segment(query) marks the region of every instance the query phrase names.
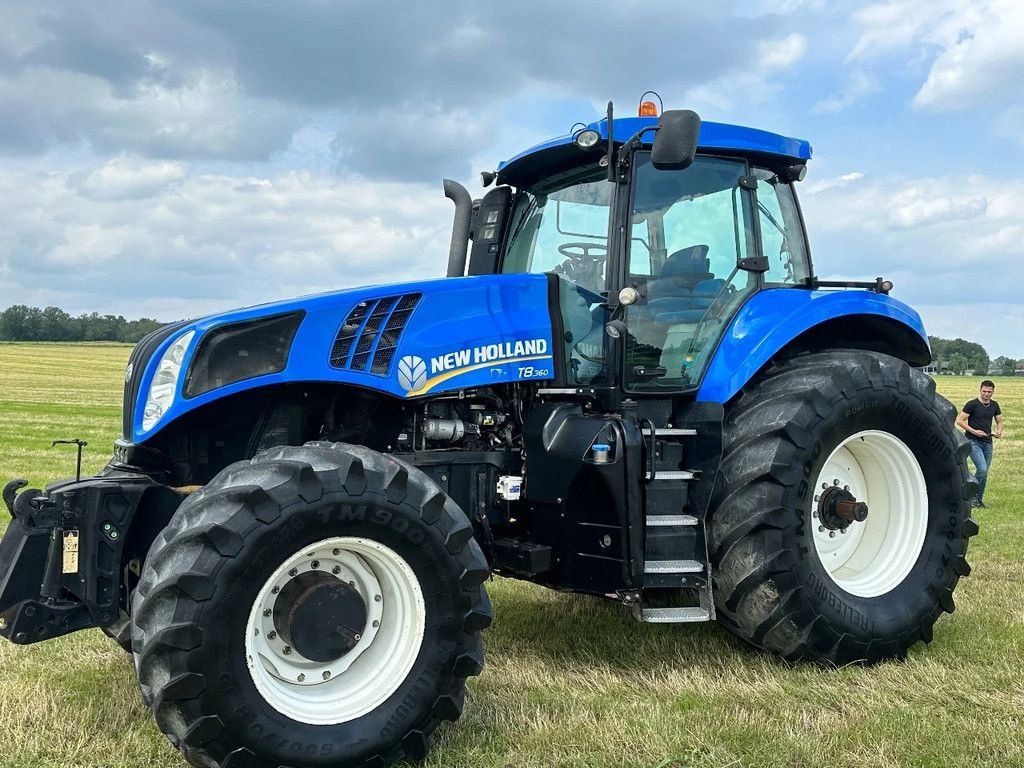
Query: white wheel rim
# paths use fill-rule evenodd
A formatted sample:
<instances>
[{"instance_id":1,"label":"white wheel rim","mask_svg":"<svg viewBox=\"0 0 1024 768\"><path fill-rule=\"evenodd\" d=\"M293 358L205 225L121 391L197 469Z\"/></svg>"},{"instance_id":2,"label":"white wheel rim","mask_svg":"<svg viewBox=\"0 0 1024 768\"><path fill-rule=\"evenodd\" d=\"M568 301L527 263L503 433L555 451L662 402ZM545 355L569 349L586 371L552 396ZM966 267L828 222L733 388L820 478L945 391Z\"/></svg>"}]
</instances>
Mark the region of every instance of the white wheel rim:
<instances>
[{"instance_id":1,"label":"white wheel rim","mask_svg":"<svg viewBox=\"0 0 1024 768\"><path fill-rule=\"evenodd\" d=\"M856 596L870 598L887 594L901 584L917 562L925 540L929 509L926 483L919 462L907 445L889 432L868 430L854 434L842 442L827 459L815 484L811 510L815 550L826 572L839 587ZM869 512L866 521L849 523L845 531L827 529L818 517L818 500L823 489L836 485L848 489L856 499L867 504Z\"/></svg>"},{"instance_id":2,"label":"white wheel rim","mask_svg":"<svg viewBox=\"0 0 1024 768\"><path fill-rule=\"evenodd\" d=\"M294 720L313 725L334 725L357 719L381 705L405 680L418 656L425 630L425 604L419 582L408 563L393 550L373 540L356 537L335 537L313 543L287 558L262 587L252 607L246 627L245 647L248 670L259 693L276 711ZM295 574L317 570L351 583L367 607L366 627L355 646L336 661L324 663L306 659L275 634L272 616L264 615L273 608L278 592Z\"/></svg>"}]
</instances>

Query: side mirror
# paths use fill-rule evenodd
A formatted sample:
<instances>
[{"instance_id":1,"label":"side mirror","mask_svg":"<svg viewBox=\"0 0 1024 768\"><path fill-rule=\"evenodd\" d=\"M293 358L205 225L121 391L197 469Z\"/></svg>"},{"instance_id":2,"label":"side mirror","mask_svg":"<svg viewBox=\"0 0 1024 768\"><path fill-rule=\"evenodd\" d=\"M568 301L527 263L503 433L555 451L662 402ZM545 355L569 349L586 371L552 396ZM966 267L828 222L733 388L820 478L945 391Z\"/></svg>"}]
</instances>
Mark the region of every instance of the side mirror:
<instances>
[{"instance_id":1,"label":"side mirror","mask_svg":"<svg viewBox=\"0 0 1024 768\"><path fill-rule=\"evenodd\" d=\"M659 170L681 170L690 166L696 153L701 121L698 114L690 110L668 110L662 114L653 144L651 158L652 165Z\"/></svg>"}]
</instances>

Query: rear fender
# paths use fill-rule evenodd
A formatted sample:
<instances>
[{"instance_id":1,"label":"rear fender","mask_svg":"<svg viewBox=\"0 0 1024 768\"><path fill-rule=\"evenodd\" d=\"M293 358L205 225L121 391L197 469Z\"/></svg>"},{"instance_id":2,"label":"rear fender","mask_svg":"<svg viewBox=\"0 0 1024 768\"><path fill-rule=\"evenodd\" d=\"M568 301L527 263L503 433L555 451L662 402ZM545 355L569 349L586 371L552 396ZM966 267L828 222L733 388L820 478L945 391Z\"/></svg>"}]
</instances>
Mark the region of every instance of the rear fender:
<instances>
[{"instance_id":1,"label":"rear fender","mask_svg":"<svg viewBox=\"0 0 1024 768\"><path fill-rule=\"evenodd\" d=\"M886 295L863 290L847 291L812 291L796 288L778 288L757 292L745 303L731 322L713 355L697 394L697 400L724 403L730 400L767 364L779 354L800 349L857 348L883 352L905 360L912 365L926 365L931 357L926 333L920 317L911 307Z\"/></svg>"}]
</instances>

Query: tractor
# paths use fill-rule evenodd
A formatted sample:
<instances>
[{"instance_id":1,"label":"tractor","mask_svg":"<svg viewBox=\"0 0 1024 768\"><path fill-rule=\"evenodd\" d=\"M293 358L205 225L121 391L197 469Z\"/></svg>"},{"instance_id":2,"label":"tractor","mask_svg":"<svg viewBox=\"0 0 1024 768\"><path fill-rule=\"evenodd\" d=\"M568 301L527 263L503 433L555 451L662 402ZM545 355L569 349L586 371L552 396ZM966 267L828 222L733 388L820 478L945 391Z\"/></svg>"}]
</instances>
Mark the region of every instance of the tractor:
<instances>
[{"instance_id":1,"label":"tractor","mask_svg":"<svg viewBox=\"0 0 1024 768\"><path fill-rule=\"evenodd\" d=\"M132 654L142 696L171 743L195 766L378 766L426 756L433 731L463 710L467 678L482 672L484 630L493 619L485 584L495 574L618 602L642 623L717 622L747 643L784 659L833 667L901 658L949 611L976 524L968 514L974 486L952 408L920 369L931 358L920 315L890 295L890 281L830 282L814 275L796 191L812 154L808 142L746 127L704 122L691 110L661 111L645 101L638 117L606 116L516 155L482 176L484 193L476 201L458 182L443 182L455 209L446 278L342 290L174 323L147 336L132 350L124 378L123 433L101 473L32 489L13 479L2 492L12 520L0 544L0 635L24 645L97 626Z\"/></svg>"}]
</instances>

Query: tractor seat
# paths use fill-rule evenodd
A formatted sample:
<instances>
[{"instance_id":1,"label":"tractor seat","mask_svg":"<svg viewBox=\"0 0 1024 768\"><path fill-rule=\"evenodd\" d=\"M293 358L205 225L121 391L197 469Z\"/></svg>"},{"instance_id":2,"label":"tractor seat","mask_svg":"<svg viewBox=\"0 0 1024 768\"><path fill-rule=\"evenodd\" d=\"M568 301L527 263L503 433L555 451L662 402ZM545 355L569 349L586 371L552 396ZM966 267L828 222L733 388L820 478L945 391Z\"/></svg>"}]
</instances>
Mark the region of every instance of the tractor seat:
<instances>
[{"instance_id":1,"label":"tractor seat","mask_svg":"<svg viewBox=\"0 0 1024 768\"><path fill-rule=\"evenodd\" d=\"M701 244L678 250L669 256L656 279L649 281L647 287L647 304L643 313L645 317L660 324L696 323L715 298L724 283L722 279L716 279L710 271L709 245Z\"/></svg>"}]
</instances>

